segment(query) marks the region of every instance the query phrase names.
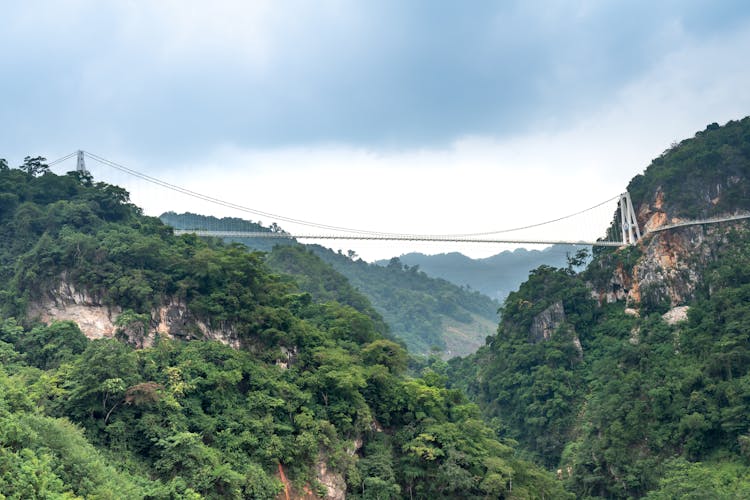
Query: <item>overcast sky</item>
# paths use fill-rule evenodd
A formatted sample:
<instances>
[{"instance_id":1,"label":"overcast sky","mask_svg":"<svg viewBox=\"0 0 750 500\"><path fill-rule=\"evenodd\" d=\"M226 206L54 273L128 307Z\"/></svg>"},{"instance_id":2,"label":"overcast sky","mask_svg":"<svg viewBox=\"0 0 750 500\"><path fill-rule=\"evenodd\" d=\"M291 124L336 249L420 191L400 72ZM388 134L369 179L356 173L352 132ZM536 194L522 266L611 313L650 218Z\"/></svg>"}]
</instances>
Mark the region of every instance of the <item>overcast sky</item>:
<instances>
[{"instance_id":1,"label":"overcast sky","mask_svg":"<svg viewBox=\"0 0 750 500\"><path fill-rule=\"evenodd\" d=\"M644 1L286 1L30 1L0 1L0 155L16 166L27 155L42 155L52 160L80 148L187 188L265 212L332 225L387 232L465 233L495 230L551 219L592 205L616 195L662 151L713 122L720 123L750 115L750 1ZM355 249L367 260L414 250L433 252L459 250L474 256L495 254L500 247L457 247L335 242L333 248ZM135 187L132 198L153 216L169 208L243 216ZM244 215L270 225L274 218Z\"/></svg>"}]
</instances>

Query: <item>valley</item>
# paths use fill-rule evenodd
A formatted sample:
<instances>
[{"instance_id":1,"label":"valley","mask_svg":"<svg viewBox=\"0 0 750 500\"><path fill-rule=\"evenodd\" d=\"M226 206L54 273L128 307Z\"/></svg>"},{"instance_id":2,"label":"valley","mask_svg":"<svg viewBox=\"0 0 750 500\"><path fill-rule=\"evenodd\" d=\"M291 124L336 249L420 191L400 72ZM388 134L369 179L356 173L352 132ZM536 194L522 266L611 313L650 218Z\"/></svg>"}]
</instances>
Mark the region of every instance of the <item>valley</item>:
<instances>
[{"instance_id":1,"label":"valley","mask_svg":"<svg viewBox=\"0 0 750 500\"><path fill-rule=\"evenodd\" d=\"M161 218L144 216L124 189L73 172L56 176L38 156L13 169L0 162L0 493L8 498L647 498L744 498L750 496L750 232L747 219L679 226L661 232L647 231L682 222L750 214L750 117L710 126L669 147L627 185L644 237L634 245L568 252L518 251L471 263L459 255L404 255L376 264L318 246L291 243L256 249L258 242L175 235L171 226L189 228L212 222L207 215L166 213ZM271 232L260 224L233 218L237 227Z\"/></svg>"}]
</instances>

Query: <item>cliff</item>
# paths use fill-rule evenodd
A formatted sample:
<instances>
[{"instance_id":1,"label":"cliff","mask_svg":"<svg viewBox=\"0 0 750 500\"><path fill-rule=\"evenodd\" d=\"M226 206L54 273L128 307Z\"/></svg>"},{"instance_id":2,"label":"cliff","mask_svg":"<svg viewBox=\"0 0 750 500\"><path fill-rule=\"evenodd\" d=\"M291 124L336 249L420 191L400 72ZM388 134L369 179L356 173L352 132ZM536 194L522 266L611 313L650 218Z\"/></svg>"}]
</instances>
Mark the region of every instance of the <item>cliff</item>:
<instances>
[{"instance_id":1,"label":"cliff","mask_svg":"<svg viewBox=\"0 0 750 500\"><path fill-rule=\"evenodd\" d=\"M209 340L216 340L238 349L241 343L235 330L230 326L220 329L213 329L194 315L185 303L175 298L171 298L152 309L149 315L124 315L122 307L105 305L104 301L87 290L79 288L63 274L57 286L53 287L29 304L27 316L30 320L37 320L48 324L54 321L74 321L87 338L92 339L117 337L136 348L151 347L157 335L171 339L192 340L200 339Z\"/></svg>"},{"instance_id":2,"label":"cliff","mask_svg":"<svg viewBox=\"0 0 750 500\"><path fill-rule=\"evenodd\" d=\"M643 174L635 177L627 187L637 208L637 219L644 237L635 248L601 251L588 274L595 297L600 303L624 300L630 307L661 312L686 305L695 298L705 270L721 256L721 251L731 234L748 230L746 222L738 221L680 227L652 233L665 226L708 218L717 218L750 213L750 118L731 122L722 127L713 123L693 137L673 146L652 162Z\"/></svg>"},{"instance_id":3,"label":"cliff","mask_svg":"<svg viewBox=\"0 0 750 500\"><path fill-rule=\"evenodd\" d=\"M724 470L746 470L750 447L750 330L750 219L696 224L654 231L676 223L733 216L750 212L750 118L720 126L715 124L667 150L627 186L644 236L636 245L614 249L595 247L591 264L581 273L541 266L504 303L499 330L475 356L452 362L449 377L455 386L467 389L481 406L486 417L496 419L500 436L518 441L524 450L559 473L558 479L579 498L672 498L684 496L707 498L746 498L750 492L750 476L725 473L726 482L719 483ZM620 223L613 221L610 232Z\"/></svg>"}]
</instances>

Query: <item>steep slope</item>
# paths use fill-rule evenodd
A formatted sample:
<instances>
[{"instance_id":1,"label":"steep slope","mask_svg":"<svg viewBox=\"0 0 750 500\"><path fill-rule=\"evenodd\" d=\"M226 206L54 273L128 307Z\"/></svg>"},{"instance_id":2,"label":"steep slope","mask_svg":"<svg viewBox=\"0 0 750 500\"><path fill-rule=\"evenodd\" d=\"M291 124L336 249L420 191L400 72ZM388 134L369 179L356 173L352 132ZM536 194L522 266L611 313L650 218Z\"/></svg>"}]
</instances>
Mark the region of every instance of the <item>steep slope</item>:
<instances>
[{"instance_id":1,"label":"steep slope","mask_svg":"<svg viewBox=\"0 0 750 500\"><path fill-rule=\"evenodd\" d=\"M472 259L459 253L428 255L417 253L411 253L400 256L401 262L411 267L417 266L429 276L444 279L460 286L467 286L501 302L527 278L530 271L542 265L557 267L564 267L567 262L567 255L571 252L571 248L556 245L542 250L530 250L522 248L511 251L505 251L490 257L479 259ZM379 261L375 264L388 265L388 261Z\"/></svg>"},{"instance_id":2,"label":"steep slope","mask_svg":"<svg viewBox=\"0 0 750 500\"><path fill-rule=\"evenodd\" d=\"M472 393L488 417L497 417L504 436L516 439L529 455L557 470L562 482L580 498L744 498L750 496L750 346L750 225L748 220L682 227L647 235L636 247L596 250L592 263L580 275L565 269L541 267L504 303L499 331L474 357L452 361L449 378ZM749 212L750 204L750 117L721 126L714 124L665 152L629 185L642 227L653 228L679 221Z\"/></svg>"},{"instance_id":3,"label":"steep slope","mask_svg":"<svg viewBox=\"0 0 750 500\"><path fill-rule=\"evenodd\" d=\"M285 244L272 248L267 257L267 263L276 271L295 276L300 287L319 299L330 299L345 303L370 316L377 323L385 321L394 337L404 342L412 354L427 355L434 351L441 352L444 358L473 353L496 328L499 303L480 293L463 288L442 279L430 278L416 266L405 266L397 258L384 267L354 259L318 245ZM168 214L161 215L162 220L177 227L194 229L220 227L228 220L190 214ZM268 241L259 239L235 238L236 241L254 249L268 249ZM241 220L231 218L229 227L244 231Z\"/></svg>"},{"instance_id":4,"label":"steep slope","mask_svg":"<svg viewBox=\"0 0 750 500\"><path fill-rule=\"evenodd\" d=\"M322 259L343 275L358 289L367 296L389 325L393 334L404 341L412 353L426 355L436 350L445 358L470 354L478 348L496 327L498 303L483 294L457 286L443 279L431 278L416 266L409 267L395 257L385 266L366 263L360 259L354 260L314 244L310 249Z\"/></svg>"},{"instance_id":5,"label":"steep slope","mask_svg":"<svg viewBox=\"0 0 750 500\"><path fill-rule=\"evenodd\" d=\"M296 287L294 279L270 272L260 254L188 235L179 237L157 219L142 216L123 190L75 173L59 177L40 168L8 169L0 162L0 385L0 491L11 498L274 498L295 488L300 496L400 498L457 497L565 497L560 486L544 470L517 458L514 448L500 442L460 391L445 388L442 379L428 370L419 378L405 376L407 356L402 347L382 336L374 319L351 306L328 299L319 301ZM95 312L107 325L90 322L84 335L70 310ZM50 324L38 322L39 310L50 313Z\"/></svg>"}]
</instances>

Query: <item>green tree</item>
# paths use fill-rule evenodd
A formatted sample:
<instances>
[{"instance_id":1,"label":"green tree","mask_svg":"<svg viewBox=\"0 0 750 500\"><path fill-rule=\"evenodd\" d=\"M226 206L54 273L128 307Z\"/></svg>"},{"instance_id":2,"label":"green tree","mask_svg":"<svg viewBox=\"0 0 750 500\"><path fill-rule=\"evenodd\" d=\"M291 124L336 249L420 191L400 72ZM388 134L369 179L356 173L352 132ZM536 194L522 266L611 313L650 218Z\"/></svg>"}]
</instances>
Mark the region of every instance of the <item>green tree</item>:
<instances>
[{"instance_id":1,"label":"green tree","mask_svg":"<svg viewBox=\"0 0 750 500\"><path fill-rule=\"evenodd\" d=\"M24 158L24 162L19 168L24 171L31 176L36 177L49 172L49 167L46 163L46 158L40 156L34 157L27 156Z\"/></svg>"}]
</instances>

